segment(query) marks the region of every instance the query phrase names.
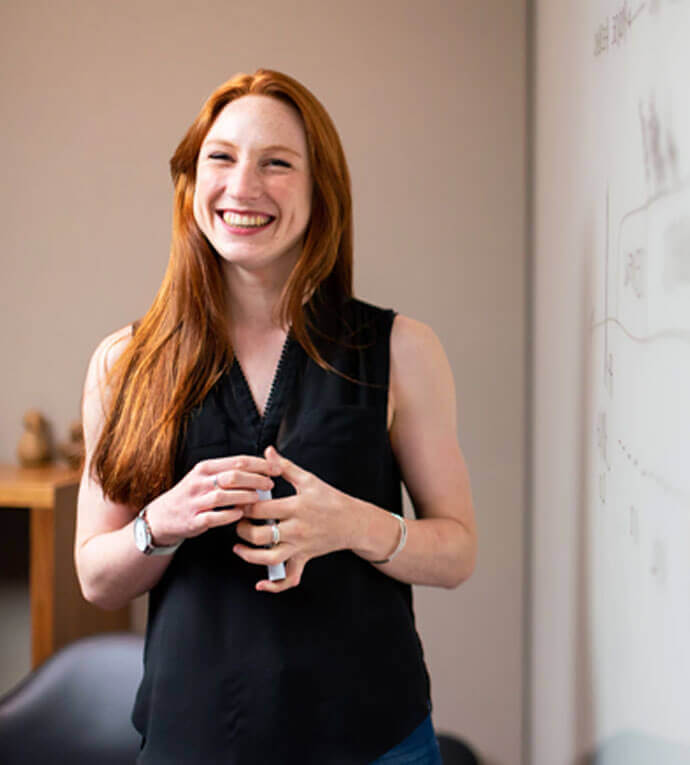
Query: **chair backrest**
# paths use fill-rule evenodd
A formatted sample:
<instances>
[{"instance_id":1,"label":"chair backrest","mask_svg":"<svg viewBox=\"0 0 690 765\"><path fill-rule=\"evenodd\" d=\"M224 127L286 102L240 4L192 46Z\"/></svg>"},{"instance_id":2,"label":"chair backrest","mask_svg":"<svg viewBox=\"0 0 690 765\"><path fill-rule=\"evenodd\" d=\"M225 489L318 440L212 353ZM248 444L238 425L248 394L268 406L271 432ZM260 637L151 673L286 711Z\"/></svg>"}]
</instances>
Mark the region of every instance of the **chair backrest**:
<instances>
[{"instance_id":1,"label":"chair backrest","mask_svg":"<svg viewBox=\"0 0 690 765\"><path fill-rule=\"evenodd\" d=\"M63 648L47 660L0 700L0 761L5 765L25 765L29 763L68 763L72 765L132 765L139 751L140 739L130 720L135 694L143 672L143 638L130 633L109 633L81 639Z\"/></svg>"},{"instance_id":2,"label":"chair backrest","mask_svg":"<svg viewBox=\"0 0 690 765\"><path fill-rule=\"evenodd\" d=\"M468 744L453 735L445 733L438 733L437 737L441 754L443 765L481 765L477 756Z\"/></svg>"}]
</instances>

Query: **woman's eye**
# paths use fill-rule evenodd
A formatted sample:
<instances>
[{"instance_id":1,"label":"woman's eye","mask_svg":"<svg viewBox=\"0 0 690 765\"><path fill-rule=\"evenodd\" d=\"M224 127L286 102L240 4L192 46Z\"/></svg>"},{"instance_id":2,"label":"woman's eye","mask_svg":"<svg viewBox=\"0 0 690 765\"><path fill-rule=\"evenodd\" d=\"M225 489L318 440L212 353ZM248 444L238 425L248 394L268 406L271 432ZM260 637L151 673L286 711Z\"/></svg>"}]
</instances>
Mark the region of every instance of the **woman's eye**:
<instances>
[{"instance_id":1,"label":"woman's eye","mask_svg":"<svg viewBox=\"0 0 690 765\"><path fill-rule=\"evenodd\" d=\"M211 159L223 160L226 161L231 159L231 158L227 153L221 152L214 152L209 155L210 160Z\"/></svg>"},{"instance_id":2,"label":"woman's eye","mask_svg":"<svg viewBox=\"0 0 690 765\"><path fill-rule=\"evenodd\" d=\"M281 159L274 158L269 160L268 163L277 166L289 168L292 166L287 162Z\"/></svg>"}]
</instances>

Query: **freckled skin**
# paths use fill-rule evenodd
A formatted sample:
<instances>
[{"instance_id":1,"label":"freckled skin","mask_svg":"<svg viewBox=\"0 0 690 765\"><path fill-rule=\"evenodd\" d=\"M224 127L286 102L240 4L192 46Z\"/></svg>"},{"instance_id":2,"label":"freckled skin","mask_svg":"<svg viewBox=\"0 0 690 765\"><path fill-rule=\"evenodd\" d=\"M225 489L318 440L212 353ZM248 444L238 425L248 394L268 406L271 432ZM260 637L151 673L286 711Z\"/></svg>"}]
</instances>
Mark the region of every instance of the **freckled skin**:
<instances>
[{"instance_id":1,"label":"freckled skin","mask_svg":"<svg viewBox=\"0 0 690 765\"><path fill-rule=\"evenodd\" d=\"M243 282L247 272L277 282L286 279L299 255L311 212L312 183L305 132L299 114L289 105L267 96L243 96L227 105L221 112L204 139L197 164L197 179L194 198L194 217L201 230L224 261L227 279ZM276 217L267 227L249 236L232 233L217 212L227 209L269 214ZM266 150L270 146L280 146L286 148Z\"/></svg>"}]
</instances>

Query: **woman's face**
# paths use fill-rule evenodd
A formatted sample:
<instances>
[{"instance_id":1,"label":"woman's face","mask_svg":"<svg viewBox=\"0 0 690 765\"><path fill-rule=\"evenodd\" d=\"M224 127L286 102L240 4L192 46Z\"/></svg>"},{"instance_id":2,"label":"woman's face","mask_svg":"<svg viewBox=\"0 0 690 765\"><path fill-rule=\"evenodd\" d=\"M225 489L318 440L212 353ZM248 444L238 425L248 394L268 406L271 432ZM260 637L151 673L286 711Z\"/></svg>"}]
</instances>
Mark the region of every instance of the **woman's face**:
<instances>
[{"instance_id":1,"label":"woman's face","mask_svg":"<svg viewBox=\"0 0 690 765\"><path fill-rule=\"evenodd\" d=\"M194 198L194 217L199 227L220 256L232 267L254 270L277 267L285 279L300 255L303 237L310 218L312 185L306 138L301 117L290 105L268 96L248 95L230 102L219 114L202 143L197 165L197 174Z\"/></svg>"}]
</instances>

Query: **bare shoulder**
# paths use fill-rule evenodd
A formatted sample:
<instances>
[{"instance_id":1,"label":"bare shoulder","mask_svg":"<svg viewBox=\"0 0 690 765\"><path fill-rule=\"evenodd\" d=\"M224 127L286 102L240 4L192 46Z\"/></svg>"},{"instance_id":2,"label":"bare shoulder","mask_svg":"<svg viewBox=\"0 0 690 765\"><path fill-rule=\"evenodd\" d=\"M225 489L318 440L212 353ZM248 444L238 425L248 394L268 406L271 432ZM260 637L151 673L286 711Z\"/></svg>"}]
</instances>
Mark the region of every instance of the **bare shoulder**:
<instances>
[{"instance_id":1,"label":"bare shoulder","mask_svg":"<svg viewBox=\"0 0 690 765\"><path fill-rule=\"evenodd\" d=\"M132 325L130 324L105 337L98 345L91 356L86 374L82 402L82 415L84 427L84 433L88 448L96 435L102 421L107 403L107 392L104 387L108 372L126 348L132 335Z\"/></svg>"},{"instance_id":2,"label":"bare shoulder","mask_svg":"<svg viewBox=\"0 0 690 765\"><path fill-rule=\"evenodd\" d=\"M405 361L409 357L417 358L421 354L428 357L439 356L446 356L438 336L430 326L418 320L401 314L397 314L392 325L391 338L391 355L397 359Z\"/></svg>"},{"instance_id":3,"label":"bare shoulder","mask_svg":"<svg viewBox=\"0 0 690 765\"><path fill-rule=\"evenodd\" d=\"M127 346L132 335L132 323L105 337L97 346L92 355L89 365L89 371L94 373L100 381L107 372L121 355Z\"/></svg>"},{"instance_id":4,"label":"bare shoulder","mask_svg":"<svg viewBox=\"0 0 690 765\"><path fill-rule=\"evenodd\" d=\"M391 334L390 356L391 370L391 391L395 409L411 400L418 400L441 396L443 400L454 399L454 381L446 353L438 336L430 326L420 321L398 313L393 323Z\"/></svg>"}]
</instances>

